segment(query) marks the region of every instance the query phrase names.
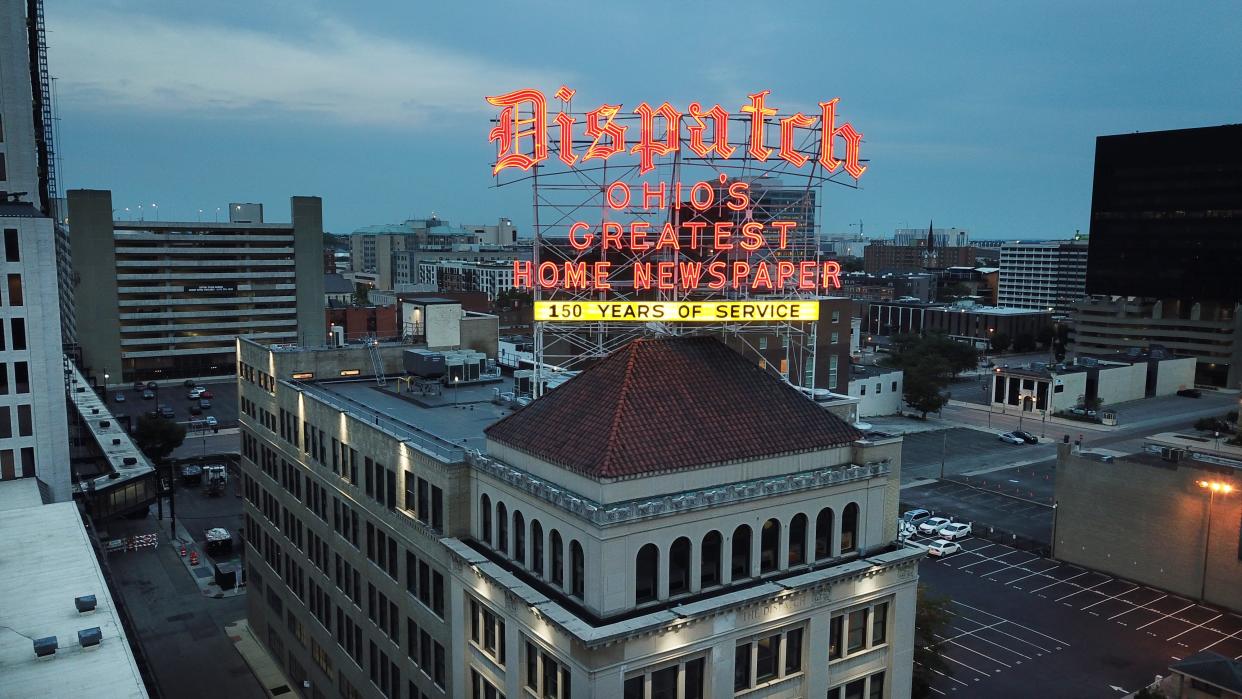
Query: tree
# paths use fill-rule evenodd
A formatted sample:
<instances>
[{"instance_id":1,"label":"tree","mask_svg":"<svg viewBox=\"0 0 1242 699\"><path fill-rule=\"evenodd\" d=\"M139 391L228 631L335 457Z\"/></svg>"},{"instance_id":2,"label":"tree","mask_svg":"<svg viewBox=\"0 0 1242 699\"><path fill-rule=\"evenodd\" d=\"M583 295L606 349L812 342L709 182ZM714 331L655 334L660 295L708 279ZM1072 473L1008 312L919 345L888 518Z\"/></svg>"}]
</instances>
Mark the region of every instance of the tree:
<instances>
[{"instance_id":1,"label":"tree","mask_svg":"<svg viewBox=\"0 0 1242 699\"><path fill-rule=\"evenodd\" d=\"M366 283L355 283L355 288L354 299L355 305L364 306L369 305L369 293L371 286Z\"/></svg>"},{"instance_id":2,"label":"tree","mask_svg":"<svg viewBox=\"0 0 1242 699\"><path fill-rule=\"evenodd\" d=\"M904 377L903 398L910 407L921 412L923 420L931 412L939 411L948 400L948 396L942 392L948 383L949 366L943 358L933 355L926 355L919 361L903 369Z\"/></svg>"},{"instance_id":3,"label":"tree","mask_svg":"<svg viewBox=\"0 0 1242 699\"><path fill-rule=\"evenodd\" d=\"M973 295L973 290L968 286L960 282L956 282L940 287L937 292L937 300L941 302L951 302L963 297L967 297Z\"/></svg>"},{"instance_id":4,"label":"tree","mask_svg":"<svg viewBox=\"0 0 1242 699\"><path fill-rule=\"evenodd\" d=\"M942 656L941 641L937 640L937 636L943 637L943 630L948 621L947 598L934 597L927 593L924 585L919 585L917 594L915 626L913 684L911 696L915 699L921 699L931 696L931 682L936 673L952 676L952 670Z\"/></svg>"},{"instance_id":5,"label":"tree","mask_svg":"<svg viewBox=\"0 0 1242 699\"><path fill-rule=\"evenodd\" d=\"M978 352L968 344L955 341L940 333L934 333L924 336L909 334L900 334L892 337L892 351L883 361L884 365L905 370L909 367L916 365L926 357L933 356L942 359L946 364L945 378L956 375L962 371L975 368L978 361Z\"/></svg>"},{"instance_id":6,"label":"tree","mask_svg":"<svg viewBox=\"0 0 1242 699\"><path fill-rule=\"evenodd\" d=\"M854 257L848 257L840 261L842 273L860 272L864 271L864 262L862 258Z\"/></svg>"},{"instance_id":7,"label":"tree","mask_svg":"<svg viewBox=\"0 0 1242 699\"><path fill-rule=\"evenodd\" d=\"M1038 344L1045 349L1050 348L1056 335L1054 327L1052 325L1048 325L1041 328L1035 335L1035 339Z\"/></svg>"},{"instance_id":8,"label":"tree","mask_svg":"<svg viewBox=\"0 0 1242 699\"><path fill-rule=\"evenodd\" d=\"M173 421L159 416L150 414L139 417L136 428L133 433L134 440L138 447L152 460L159 462L166 458L183 443L186 431L184 426Z\"/></svg>"},{"instance_id":9,"label":"tree","mask_svg":"<svg viewBox=\"0 0 1242 699\"><path fill-rule=\"evenodd\" d=\"M1019 333L1014 340L1013 347L1015 352L1029 352L1033 351L1037 348L1036 339L1031 333Z\"/></svg>"},{"instance_id":10,"label":"tree","mask_svg":"<svg viewBox=\"0 0 1242 699\"><path fill-rule=\"evenodd\" d=\"M994 352L1002 353L1010 347L1011 339L1008 335L1002 332L994 332L989 340L991 348Z\"/></svg>"}]
</instances>

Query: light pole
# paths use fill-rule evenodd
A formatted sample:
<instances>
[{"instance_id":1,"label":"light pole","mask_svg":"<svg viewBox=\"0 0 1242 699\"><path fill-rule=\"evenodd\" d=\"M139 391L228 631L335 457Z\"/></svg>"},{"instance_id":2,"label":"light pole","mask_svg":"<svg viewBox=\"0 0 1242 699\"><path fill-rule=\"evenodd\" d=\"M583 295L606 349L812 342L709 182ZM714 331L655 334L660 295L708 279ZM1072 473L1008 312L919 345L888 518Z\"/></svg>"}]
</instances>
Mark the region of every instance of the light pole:
<instances>
[{"instance_id":1,"label":"light pole","mask_svg":"<svg viewBox=\"0 0 1242 699\"><path fill-rule=\"evenodd\" d=\"M1215 494L1229 495L1234 487L1226 482L1201 480L1197 482L1198 486L1208 492L1209 500L1206 515L1207 521L1205 531L1203 554L1203 562L1201 576L1201 583L1200 602L1205 601L1206 587L1206 578L1208 566L1209 549L1211 532L1212 510Z\"/></svg>"},{"instance_id":2,"label":"light pole","mask_svg":"<svg viewBox=\"0 0 1242 699\"><path fill-rule=\"evenodd\" d=\"M458 405L458 398L459 376L454 376L454 407L456 408Z\"/></svg>"},{"instance_id":3,"label":"light pole","mask_svg":"<svg viewBox=\"0 0 1242 699\"><path fill-rule=\"evenodd\" d=\"M108 390L109 374L105 371L104 376L105 381L103 389L103 401L106 407L107 403L108 396L107 394Z\"/></svg>"}]
</instances>

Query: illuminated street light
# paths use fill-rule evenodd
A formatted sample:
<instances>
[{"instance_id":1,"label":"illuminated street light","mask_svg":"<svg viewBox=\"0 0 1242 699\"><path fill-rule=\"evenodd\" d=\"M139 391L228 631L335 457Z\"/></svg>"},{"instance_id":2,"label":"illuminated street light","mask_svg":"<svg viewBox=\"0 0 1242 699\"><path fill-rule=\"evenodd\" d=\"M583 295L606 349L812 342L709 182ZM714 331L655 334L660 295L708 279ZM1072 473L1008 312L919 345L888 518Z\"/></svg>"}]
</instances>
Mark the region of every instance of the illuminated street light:
<instances>
[{"instance_id":1,"label":"illuminated street light","mask_svg":"<svg viewBox=\"0 0 1242 699\"><path fill-rule=\"evenodd\" d=\"M1208 493L1209 497L1206 515L1207 522L1205 530L1201 579L1200 601L1205 600L1206 590L1206 580L1213 508L1215 495L1219 493L1223 495L1229 495L1234 489L1233 485L1224 481L1206 480L1198 480L1197 485Z\"/></svg>"}]
</instances>

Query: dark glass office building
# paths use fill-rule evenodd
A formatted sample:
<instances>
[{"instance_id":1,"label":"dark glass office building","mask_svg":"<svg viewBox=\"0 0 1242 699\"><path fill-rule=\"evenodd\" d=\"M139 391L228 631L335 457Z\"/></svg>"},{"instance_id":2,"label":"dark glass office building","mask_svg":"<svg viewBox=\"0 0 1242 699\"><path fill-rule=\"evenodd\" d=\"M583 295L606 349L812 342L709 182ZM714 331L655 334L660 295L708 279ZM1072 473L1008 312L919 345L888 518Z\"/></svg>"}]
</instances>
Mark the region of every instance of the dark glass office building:
<instances>
[{"instance_id":1,"label":"dark glass office building","mask_svg":"<svg viewBox=\"0 0 1242 699\"><path fill-rule=\"evenodd\" d=\"M1097 138L1091 218L1087 293L1228 303L1242 299L1242 124L1212 127L1107 136Z\"/></svg>"}]
</instances>

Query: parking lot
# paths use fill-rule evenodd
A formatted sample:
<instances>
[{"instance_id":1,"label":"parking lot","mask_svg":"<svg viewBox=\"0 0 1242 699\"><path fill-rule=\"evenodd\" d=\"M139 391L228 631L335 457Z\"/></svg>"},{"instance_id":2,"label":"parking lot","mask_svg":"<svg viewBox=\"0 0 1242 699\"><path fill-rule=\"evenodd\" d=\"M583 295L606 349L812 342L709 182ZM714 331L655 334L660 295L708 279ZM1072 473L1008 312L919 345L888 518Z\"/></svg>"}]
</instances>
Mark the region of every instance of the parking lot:
<instances>
[{"instance_id":1,"label":"parking lot","mask_svg":"<svg viewBox=\"0 0 1242 699\"><path fill-rule=\"evenodd\" d=\"M1047 546L1051 541L1053 488L1055 473L1055 460L1050 460L972 476L961 475L930 483L903 488L901 494L902 509L924 508L936 515L974 523L977 533L986 528L1024 537Z\"/></svg>"},{"instance_id":2,"label":"parking lot","mask_svg":"<svg viewBox=\"0 0 1242 699\"><path fill-rule=\"evenodd\" d=\"M908 483L922 479L934 479L940 476L943 458L945 475L956 475L1011 463L1052 459L1055 455L1055 446L1051 441L1034 445L1013 445L998 440L999 429L994 433L969 428L955 427L949 429L909 433L904 436L902 452L902 483Z\"/></svg>"},{"instance_id":3,"label":"parking lot","mask_svg":"<svg viewBox=\"0 0 1242 699\"><path fill-rule=\"evenodd\" d=\"M211 407L202 411L201 415L191 415L190 408L194 402L187 398L188 389L180 383L159 386L157 399L142 399L142 391L135 391L132 385L110 387L108 391L108 407L118 416L127 414L136 423L137 417L144 413L155 409L157 404L172 407L176 422L188 423L193 419L201 419L211 416L216 417L220 427L236 426L238 419L238 407L236 381L229 380L200 384L212 391ZM118 394L126 396L124 402L117 402L116 398Z\"/></svg>"},{"instance_id":4,"label":"parking lot","mask_svg":"<svg viewBox=\"0 0 1242 699\"><path fill-rule=\"evenodd\" d=\"M986 696L1065 696L1065 686L1082 687L1080 696L1106 696L1112 686L1134 691L1158 674L1166 674L1168 664L1206 649L1242 660L1242 616L1148 587L976 538L962 540L962 551L940 559L927 558L919 573L934 594L950 597L950 622L944 632L945 653L954 676L940 676L933 685L939 695L961 692ZM1052 664L1042 661L1046 656L1060 654ZM913 541L926 543L931 537L918 537Z\"/></svg>"}]
</instances>

